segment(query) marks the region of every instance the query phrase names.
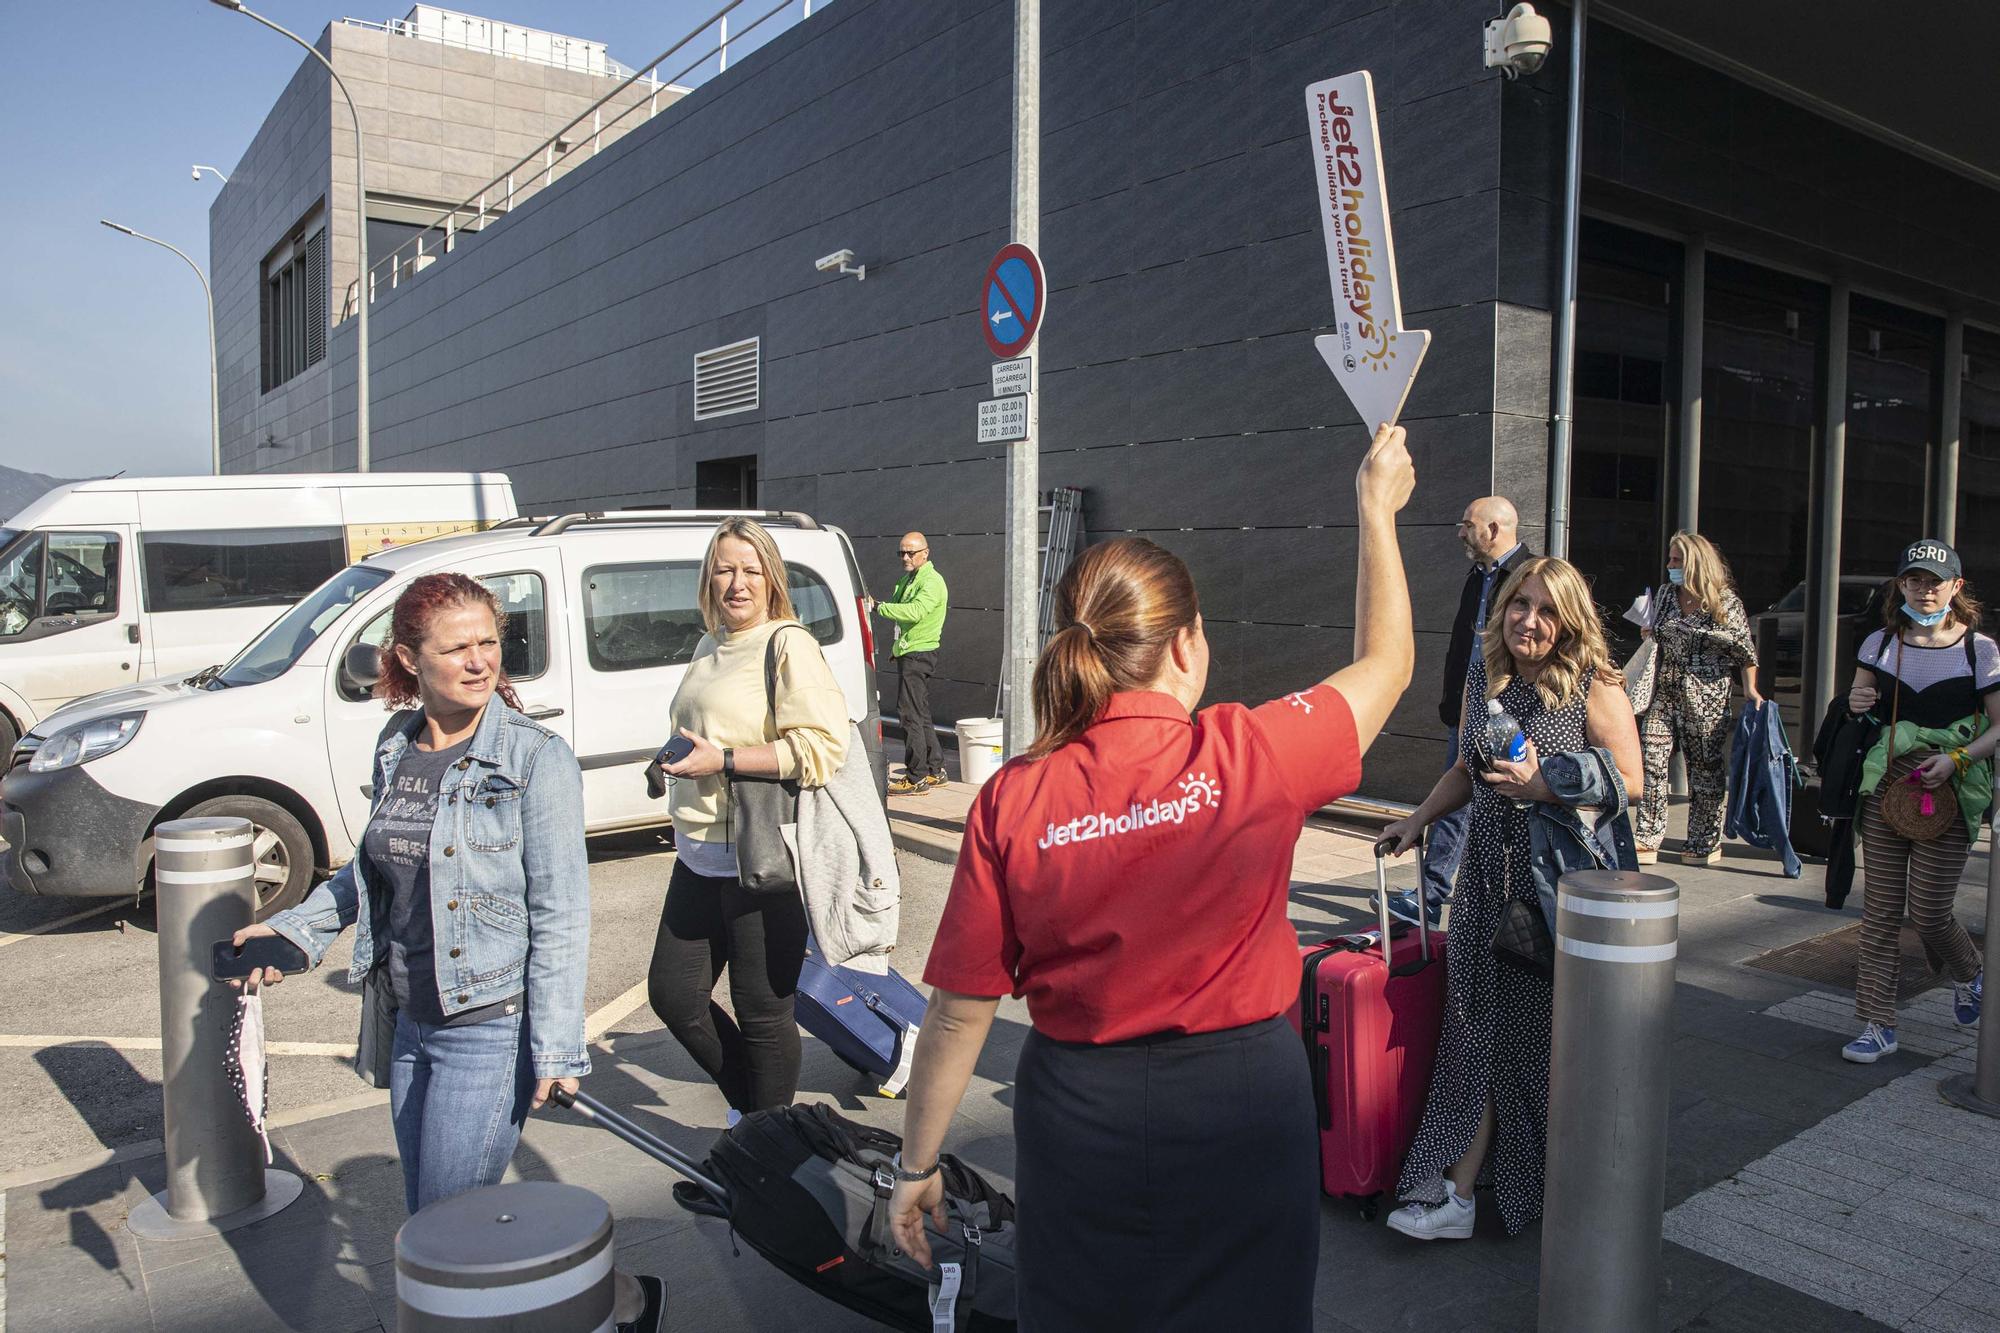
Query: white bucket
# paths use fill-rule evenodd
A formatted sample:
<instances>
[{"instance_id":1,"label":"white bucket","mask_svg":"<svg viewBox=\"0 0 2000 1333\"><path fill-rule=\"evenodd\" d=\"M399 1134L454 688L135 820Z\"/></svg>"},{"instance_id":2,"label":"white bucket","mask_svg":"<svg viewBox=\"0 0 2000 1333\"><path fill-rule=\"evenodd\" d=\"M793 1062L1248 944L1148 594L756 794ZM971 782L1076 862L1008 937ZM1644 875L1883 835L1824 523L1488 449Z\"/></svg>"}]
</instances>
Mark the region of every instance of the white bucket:
<instances>
[{"instance_id":1,"label":"white bucket","mask_svg":"<svg viewBox=\"0 0 2000 1333\"><path fill-rule=\"evenodd\" d=\"M1001 766L1003 751L1003 721L999 718L961 718L955 725L959 748L961 781L980 787Z\"/></svg>"}]
</instances>

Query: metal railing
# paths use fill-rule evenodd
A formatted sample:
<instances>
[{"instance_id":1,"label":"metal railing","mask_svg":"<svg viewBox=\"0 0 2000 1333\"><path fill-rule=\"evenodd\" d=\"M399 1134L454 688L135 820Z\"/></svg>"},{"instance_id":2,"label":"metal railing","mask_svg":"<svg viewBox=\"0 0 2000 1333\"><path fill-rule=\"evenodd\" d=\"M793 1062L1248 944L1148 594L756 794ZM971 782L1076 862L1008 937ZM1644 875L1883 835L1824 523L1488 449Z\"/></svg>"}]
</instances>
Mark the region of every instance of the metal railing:
<instances>
[{"instance_id":1,"label":"metal railing","mask_svg":"<svg viewBox=\"0 0 2000 1333\"><path fill-rule=\"evenodd\" d=\"M636 72L608 55L602 44L542 30L482 19L488 38L484 41L426 32L411 19L394 19L378 22L343 16L339 24L481 53L588 74L626 77ZM518 47L508 39L517 37L523 40ZM547 54L535 49L545 41Z\"/></svg>"},{"instance_id":2,"label":"metal railing","mask_svg":"<svg viewBox=\"0 0 2000 1333\"><path fill-rule=\"evenodd\" d=\"M757 0L728 0L713 15L642 68L628 73L619 83L546 140L459 203L438 213L421 231L370 265L367 275L368 300L417 276L441 255L455 250L460 231L481 231L600 150L604 137L642 110L649 121L661 110L661 93L669 94L667 105L693 91L692 77L712 60L718 73L727 69L730 45L742 42L776 19L779 23L767 35L774 36L789 22L784 16L811 17L814 0L775 0L731 35L731 16ZM340 316L347 319L357 309L362 280L349 282ZM671 75L661 76L661 68L699 44L706 48L686 61ZM612 105L636 86L643 90L620 108Z\"/></svg>"}]
</instances>

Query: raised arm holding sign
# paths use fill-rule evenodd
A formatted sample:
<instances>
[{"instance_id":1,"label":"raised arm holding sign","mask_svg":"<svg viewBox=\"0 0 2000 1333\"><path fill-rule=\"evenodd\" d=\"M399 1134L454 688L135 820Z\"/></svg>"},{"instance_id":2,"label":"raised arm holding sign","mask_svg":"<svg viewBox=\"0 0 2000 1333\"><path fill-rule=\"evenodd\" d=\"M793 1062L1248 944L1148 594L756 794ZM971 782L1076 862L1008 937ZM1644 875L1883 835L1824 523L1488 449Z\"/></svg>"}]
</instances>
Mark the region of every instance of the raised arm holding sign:
<instances>
[{"instance_id":1,"label":"raised arm holding sign","mask_svg":"<svg viewBox=\"0 0 2000 1333\"><path fill-rule=\"evenodd\" d=\"M1403 328L1371 75L1365 70L1310 84L1305 94L1317 170L1315 176L1335 307L1335 332L1318 337L1314 344L1370 430L1397 421L1431 338L1428 331Z\"/></svg>"}]
</instances>

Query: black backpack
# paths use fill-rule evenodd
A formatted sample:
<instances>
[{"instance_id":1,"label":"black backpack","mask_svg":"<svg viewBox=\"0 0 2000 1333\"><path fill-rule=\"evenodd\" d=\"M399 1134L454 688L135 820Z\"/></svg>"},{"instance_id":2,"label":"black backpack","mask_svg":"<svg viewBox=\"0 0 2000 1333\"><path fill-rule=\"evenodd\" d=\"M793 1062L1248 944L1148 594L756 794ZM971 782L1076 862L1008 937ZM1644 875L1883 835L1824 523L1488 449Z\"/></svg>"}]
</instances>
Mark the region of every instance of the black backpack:
<instances>
[{"instance_id":1,"label":"black backpack","mask_svg":"<svg viewBox=\"0 0 2000 1333\"><path fill-rule=\"evenodd\" d=\"M840 1304L889 1326L924 1333L948 1326L933 1319L932 1301L942 1301L955 1264L958 1285L949 1326L957 1333L1012 1333L1016 1305L1014 1201L951 1154L941 1156L949 1222L946 1234L930 1233L933 1267L927 1270L896 1248L888 1223L888 1204L894 1181L888 1166L901 1141L887 1131L849 1121L822 1104L751 1113L718 1140L706 1162L708 1173L729 1192L725 1202L692 1181L675 1185L675 1199L692 1212L723 1218L762 1256L795 1279Z\"/></svg>"}]
</instances>

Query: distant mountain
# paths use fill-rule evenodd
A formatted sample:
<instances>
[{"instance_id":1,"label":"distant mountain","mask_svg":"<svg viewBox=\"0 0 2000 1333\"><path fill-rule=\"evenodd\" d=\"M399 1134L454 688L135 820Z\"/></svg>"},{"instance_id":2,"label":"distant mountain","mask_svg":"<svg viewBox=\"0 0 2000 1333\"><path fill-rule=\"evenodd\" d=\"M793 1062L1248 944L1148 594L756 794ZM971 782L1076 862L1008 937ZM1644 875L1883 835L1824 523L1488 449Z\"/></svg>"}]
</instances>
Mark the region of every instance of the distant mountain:
<instances>
[{"instance_id":1,"label":"distant mountain","mask_svg":"<svg viewBox=\"0 0 2000 1333\"><path fill-rule=\"evenodd\" d=\"M66 484L71 480L27 472L0 465L0 522L7 520L51 489Z\"/></svg>"}]
</instances>

